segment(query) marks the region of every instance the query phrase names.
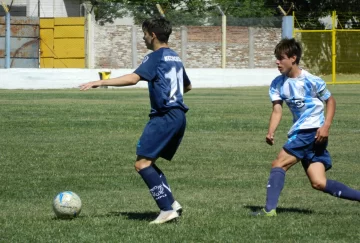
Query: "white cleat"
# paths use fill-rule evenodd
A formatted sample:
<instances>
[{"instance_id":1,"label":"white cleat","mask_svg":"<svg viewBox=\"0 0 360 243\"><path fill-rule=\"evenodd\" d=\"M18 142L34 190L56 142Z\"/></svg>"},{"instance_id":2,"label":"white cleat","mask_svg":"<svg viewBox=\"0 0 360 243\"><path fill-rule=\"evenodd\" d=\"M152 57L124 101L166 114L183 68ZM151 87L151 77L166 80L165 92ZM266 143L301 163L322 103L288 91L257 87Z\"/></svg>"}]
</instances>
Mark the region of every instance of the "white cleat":
<instances>
[{"instance_id":1,"label":"white cleat","mask_svg":"<svg viewBox=\"0 0 360 243\"><path fill-rule=\"evenodd\" d=\"M160 211L160 213L158 217L153 221L152 221L148 224L162 224L174 220L179 217L179 215L176 210L172 210L168 211Z\"/></svg>"},{"instance_id":2,"label":"white cleat","mask_svg":"<svg viewBox=\"0 0 360 243\"><path fill-rule=\"evenodd\" d=\"M178 214L180 216L181 216L183 211L182 206L178 203L180 202L174 201L172 205L171 205L174 211L175 210Z\"/></svg>"}]
</instances>

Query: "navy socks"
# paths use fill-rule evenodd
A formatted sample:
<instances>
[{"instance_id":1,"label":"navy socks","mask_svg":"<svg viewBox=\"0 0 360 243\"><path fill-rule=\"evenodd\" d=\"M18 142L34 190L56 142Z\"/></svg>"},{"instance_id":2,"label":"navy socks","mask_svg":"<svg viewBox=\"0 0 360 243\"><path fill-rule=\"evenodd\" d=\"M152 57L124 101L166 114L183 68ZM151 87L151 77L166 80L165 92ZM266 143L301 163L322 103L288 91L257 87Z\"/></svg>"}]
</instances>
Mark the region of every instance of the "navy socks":
<instances>
[{"instance_id":1,"label":"navy socks","mask_svg":"<svg viewBox=\"0 0 360 243\"><path fill-rule=\"evenodd\" d=\"M167 189L163 186L163 182L155 168L151 166L149 166L137 172L141 175L141 176L147 185L150 191L160 210L165 211L172 210L171 203L168 196Z\"/></svg>"},{"instance_id":2,"label":"navy socks","mask_svg":"<svg viewBox=\"0 0 360 243\"><path fill-rule=\"evenodd\" d=\"M360 201L360 191L355 190L339 182L332 180L327 180L325 190L324 188L324 192L336 197L337 197L354 201Z\"/></svg>"},{"instance_id":3,"label":"navy socks","mask_svg":"<svg viewBox=\"0 0 360 243\"><path fill-rule=\"evenodd\" d=\"M285 178L285 170L279 167L274 167L276 168L272 168L270 174L267 186L267 193L265 210L268 212L272 210L272 209L276 209L278 202L279 197L282 190L284 186Z\"/></svg>"},{"instance_id":4,"label":"navy socks","mask_svg":"<svg viewBox=\"0 0 360 243\"><path fill-rule=\"evenodd\" d=\"M272 168L270 174L267 186L267 193L265 210L268 212L277 207L279 197L284 185L285 179L285 172L282 168L276 167L277 168ZM330 194L330 195L344 199L355 201L360 201L360 191L351 188L337 181L331 180L327 180L325 188L323 192Z\"/></svg>"},{"instance_id":5,"label":"navy socks","mask_svg":"<svg viewBox=\"0 0 360 243\"><path fill-rule=\"evenodd\" d=\"M167 195L171 205L174 201L175 201L170 188L169 184L168 184L164 173L154 164L152 166L157 172L160 177L161 180L164 188L165 188L166 192Z\"/></svg>"}]
</instances>

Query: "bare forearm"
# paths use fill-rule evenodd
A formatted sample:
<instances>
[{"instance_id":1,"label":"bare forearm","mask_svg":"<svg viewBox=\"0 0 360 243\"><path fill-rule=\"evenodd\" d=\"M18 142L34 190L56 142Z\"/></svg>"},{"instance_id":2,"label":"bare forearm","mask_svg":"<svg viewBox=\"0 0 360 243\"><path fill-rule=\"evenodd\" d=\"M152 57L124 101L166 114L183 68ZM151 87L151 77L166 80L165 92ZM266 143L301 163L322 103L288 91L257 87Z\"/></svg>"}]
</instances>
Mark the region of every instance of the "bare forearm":
<instances>
[{"instance_id":1,"label":"bare forearm","mask_svg":"<svg viewBox=\"0 0 360 243\"><path fill-rule=\"evenodd\" d=\"M282 116L282 102L280 101L277 101L273 102L273 110L270 117L268 132L266 136L266 143L267 143L272 146L274 143L274 135L277 128L281 120Z\"/></svg>"},{"instance_id":2,"label":"bare forearm","mask_svg":"<svg viewBox=\"0 0 360 243\"><path fill-rule=\"evenodd\" d=\"M100 86L127 86L134 85L140 81L140 76L134 73L130 74L129 74L116 78L104 80L101 80L90 82L80 85L80 90L84 91L92 88L96 88Z\"/></svg>"},{"instance_id":3,"label":"bare forearm","mask_svg":"<svg viewBox=\"0 0 360 243\"><path fill-rule=\"evenodd\" d=\"M99 80L100 84L100 86L128 86L137 84L140 79L140 77L136 74L128 74L123 76L111 79L103 80Z\"/></svg>"},{"instance_id":4,"label":"bare forearm","mask_svg":"<svg viewBox=\"0 0 360 243\"><path fill-rule=\"evenodd\" d=\"M274 134L277 128L280 123L282 116L282 112L277 111L273 111L270 117L268 132L268 134Z\"/></svg>"},{"instance_id":5,"label":"bare forearm","mask_svg":"<svg viewBox=\"0 0 360 243\"><path fill-rule=\"evenodd\" d=\"M272 112L270 118L269 124L268 133L269 134L273 135L275 132L277 128L280 123L282 116L282 101L274 101L273 103L273 107Z\"/></svg>"},{"instance_id":6,"label":"bare forearm","mask_svg":"<svg viewBox=\"0 0 360 243\"><path fill-rule=\"evenodd\" d=\"M333 119L335 115L336 103L335 99L332 97L331 97L327 100L326 105L326 114L324 126L328 127L329 128L331 126Z\"/></svg>"}]
</instances>

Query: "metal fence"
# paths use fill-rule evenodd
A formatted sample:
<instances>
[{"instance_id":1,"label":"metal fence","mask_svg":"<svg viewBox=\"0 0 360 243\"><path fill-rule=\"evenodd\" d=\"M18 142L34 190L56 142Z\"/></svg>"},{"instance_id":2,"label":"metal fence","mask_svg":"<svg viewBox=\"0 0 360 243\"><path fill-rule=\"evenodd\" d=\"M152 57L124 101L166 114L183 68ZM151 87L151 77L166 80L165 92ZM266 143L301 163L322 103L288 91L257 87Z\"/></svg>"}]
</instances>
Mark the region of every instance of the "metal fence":
<instances>
[{"instance_id":1,"label":"metal fence","mask_svg":"<svg viewBox=\"0 0 360 243\"><path fill-rule=\"evenodd\" d=\"M9 60L9 67L14 68L39 68L39 19L32 17L14 17L10 19L10 27L11 25L9 36L10 43L8 45L10 48L9 53L11 58ZM5 67L6 55L6 33L7 31L5 18L0 18L0 67Z\"/></svg>"},{"instance_id":2,"label":"metal fence","mask_svg":"<svg viewBox=\"0 0 360 243\"><path fill-rule=\"evenodd\" d=\"M343 13L337 13L334 11L326 18L315 17L309 18L308 13L294 13L294 37L302 42L304 52L302 60L304 67L322 77L330 83L335 84L341 84L360 83L360 41L360 13L353 13L349 14Z\"/></svg>"}]
</instances>

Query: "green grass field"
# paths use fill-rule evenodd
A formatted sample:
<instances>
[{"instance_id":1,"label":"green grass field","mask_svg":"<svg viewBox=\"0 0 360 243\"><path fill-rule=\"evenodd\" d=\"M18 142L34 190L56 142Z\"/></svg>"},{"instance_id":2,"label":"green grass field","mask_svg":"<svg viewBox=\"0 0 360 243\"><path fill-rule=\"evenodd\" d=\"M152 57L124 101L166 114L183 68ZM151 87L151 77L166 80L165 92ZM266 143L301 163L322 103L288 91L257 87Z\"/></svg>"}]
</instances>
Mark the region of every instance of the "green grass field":
<instances>
[{"instance_id":1,"label":"green grass field","mask_svg":"<svg viewBox=\"0 0 360 243\"><path fill-rule=\"evenodd\" d=\"M347 74L337 73L335 79L336 77L336 81L335 82L339 84L349 83L353 83L360 84L360 75L358 74ZM330 83L332 82L332 76L331 74L329 75L320 75L321 78L327 82Z\"/></svg>"},{"instance_id":2,"label":"green grass field","mask_svg":"<svg viewBox=\"0 0 360 243\"><path fill-rule=\"evenodd\" d=\"M158 210L145 184L133 168L136 143L148 119L149 103L147 89L100 89L83 92L76 90L56 90L42 91L0 90L0 242L357 242L360 238L360 204L335 198L312 189L300 164L293 167L287 174L286 183L279 203L278 218L258 218L249 216L250 212L264 206L267 179L271 163L286 140L286 133L291 123L290 113L285 107L283 120L277 132L275 146L270 147L264 142L271 109L267 86L226 89L195 89L184 97L189 107L187 133L172 163L160 159L157 163L166 174L176 198L184 207L184 214L178 223L148 226L149 221L157 216ZM337 112L331 129L329 149L333 158L333 169L328 172L328 177L360 189L359 139L360 135L360 85L336 85L329 87L337 101ZM83 208L80 217L73 220L56 220L52 211L52 201L56 194L65 190L72 190L82 198Z\"/></svg>"}]
</instances>

